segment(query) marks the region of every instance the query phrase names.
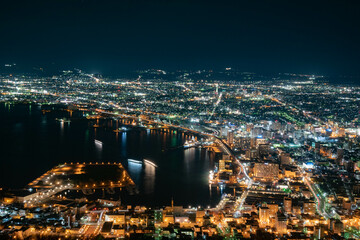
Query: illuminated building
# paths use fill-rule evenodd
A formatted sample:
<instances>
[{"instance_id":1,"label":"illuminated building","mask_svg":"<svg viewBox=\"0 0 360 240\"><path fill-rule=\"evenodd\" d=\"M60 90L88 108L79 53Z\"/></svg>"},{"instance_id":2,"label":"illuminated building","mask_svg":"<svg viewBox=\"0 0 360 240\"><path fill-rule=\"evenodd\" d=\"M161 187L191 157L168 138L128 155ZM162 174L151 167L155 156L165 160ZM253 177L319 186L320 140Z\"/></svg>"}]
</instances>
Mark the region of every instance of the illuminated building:
<instances>
[{"instance_id":1,"label":"illuminated building","mask_svg":"<svg viewBox=\"0 0 360 240\"><path fill-rule=\"evenodd\" d=\"M323 239L325 235L325 230L326 226L322 225L318 226L315 226L314 235L317 239Z\"/></svg>"},{"instance_id":2,"label":"illuminated building","mask_svg":"<svg viewBox=\"0 0 360 240\"><path fill-rule=\"evenodd\" d=\"M255 139L256 141L256 147L260 147L258 146L263 145L267 144L267 140L263 138L257 138Z\"/></svg>"},{"instance_id":3,"label":"illuminated building","mask_svg":"<svg viewBox=\"0 0 360 240\"><path fill-rule=\"evenodd\" d=\"M163 211L161 210L154 210L154 219L156 223L159 223L163 221Z\"/></svg>"},{"instance_id":4,"label":"illuminated building","mask_svg":"<svg viewBox=\"0 0 360 240\"><path fill-rule=\"evenodd\" d=\"M164 216L163 217L163 222L166 224L174 224L174 216L172 214L168 214Z\"/></svg>"},{"instance_id":5,"label":"illuminated building","mask_svg":"<svg viewBox=\"0 0 360 240\"><path fill-rule=\"evenodd\" d=\"M229 131L227 134L227 141L230 146L233 145L234 139L234 132L233 131Z\"/></svg>"},{"instance_id":6,"label":"illuminated building","mask_svg":"<svg viewBox=\"0 0 360 240\"><path fill-rule=\"evenodd\" d=\"M181 127L185 127L190 134L195 130L199 138L209 138L199 142L199 146L209 147L212 157L219 164L209 176L215 186L221 180L220 189L226 186L235 190L248 187L249 194L235 195L221 207L214 209L209 206L208 210L183 209L173 206L158 210L148 210L143 214L153 221L156 226L170 228L159 233L173 230L172 222L186 226L190 224L197 225L195 232L226 237L219 229L226 227L239 230L239 234L248 237L257 230L259 225L278 237L285 234L293 235L291 239L307 239L297 237L301 231L309 239L325 239L326 235L335 233L345 236L350 226L358 226L358 207L360 188L360 172L351 173L360 169L360 165L354 166L352 161L357 161L360 152L359 143L360 129L354 116L351 112L346 113L350 118L341 122L335 122L346 117L341 111L336 113L337 120L325 124L318 120L331 117L338 106L346 112L347 101L356 109L355 102L360 97L344 87L341 91L346 91L346 98L338 97L340 88L335 88L333 96L329 94L329 87L299 85L286 82L272 86L263 85L255 86L259 92L268 95L263 99L259 98L256 93L236 98L235 104L229 96L239 89L254 89L253 83L247 85L228 84L220 85L226 95L209 122L207 110L214 94L207 95L206 79L204 83L189 82L183 85L191 91L173 93L168 91L162 81L149 83L139 81L138 90L145 93L134 93L131 81L108 82L103 79L95 85L89 84L83 89L84 81L75 77L68 83L74 88L69 92L60 92L63 86L56 83L56 91L52 90L53 80L46 89L50 94L43 95L44 101L54 104L61 99L67 99L70 108L74 105L74 116L78 108L85 109L85 114L96 115L92 112L95 107L97 114L106 113L106 118L113 113L118 114L131 115L131 120L125 119L124 124L140 127L149 132L157 130L172 134L179 132ZM105 221L114 222L112 233L122 236L128 236L134 230L118 227L126 220L140 231L146 234L138 210L131 211L131 207L126 210L119 208L113 212L104 211ZM34 99L42 94L36 85L17 87L25 81L14 83L5 76L3 84L12 88L2 88L6 94L0 95L6 101L17 98L23 101L30 101L28 93L34 90ZM95 214L90 206L82 217L90 222L83 229L96 222L100 209ZM232 145L235 154L228 153L222 144L212 141L218 137ZM332 208L342 221L332 221L330 225L322 226L329 222L324 215L331 214ZM313 190L320 198L324 197L329 204L316 206ZM164 100L158 99L158 93L152 93L153 89L158 89L171 97ZM83 174L84 167L74 167L75 176ZM14 200L25 199L20 195L14 195L20 198L4 199L4 203L10 204ZM328 102L333 98L342 103L332 107ZM257 209L258 202L268 202L273 202ZM95 204L103 206L107 205L102 199ZM235 218L233 213L237 213L241 209L240 218ZM125 130L116 126L116 134ZM229 108L228 115L218 114ZM301 92L309 90L310 98ZM258 211L259 219L250 213ZM11 89L18 89L12 98ZM25 214L23 210L15 219L20 221L19 216ZM100 189L103 182L94 184ZM325 129L332 129L331 137ZM73 186L79 190L87 186ZM32 198L40 197L32 191ZM324 111L318 112L317 103ZM323 208L316 214L316 207ZM292 99L291 90L297 96ZM281 175L279 175L279 161L281 165ZM322 94L311 94L315 90ZM238 159L243 166L236 165ZM253 196L258 199L254 205ZM342 166L334 166L333 161ZM232 168L238 172L231 174ZM186 121L190 115L192 121ZM103 223L99 223L99 232ZM54 101L50 96L57 96ZM94 121L97 116L90 116ZM292 197L283 199L284 195ZM97 92L105 92L101 96ZM324 102L319 101L325 96ZM299 99L302 103L298 107ZM251 115L255 110L257 114ZM44 85L40 82L41 89Z\"/></svg>"},{"instance_id":7,"label":"illuminated building","mask_svg":"<svg viewBox=\"0 0 360 240\"><path fill-rule=\"evenodd\" d=\"M303 207L303 213L305 214L314 215L316 213L316 209L315 202L304 202Z\"/></svg>"},{"instance_id":8,"label":"illuminated building","mask_svg":"<svg viewBox=\"0 0 360 240\"><path fill-rule=\"evenodd\" d=\"M279 168L278 164L270 163L255 163L254 168L254 175L257 179L258 178L266 180L274 180L278 178L279 172Z\"/></svg>"},{"instance_id":9,"label":"illuminated building","mask_svg":"<svg viewBox=\"0 0 360 240\"><path fill-rule=\"evenodd\" d=\"M243 150L246 150L250 149L250 138L240 138L239 141L240 148Z\"/></svg>"},{"instance_id":10,"label":"illuminated building","mask_svg":"<svg viewBox=\"0 0 360 240\"><path fill-rule=\"evenodd\" d=\"M295 178L296 176L296 171L295 171L292 169L285 168L284 171L284 176L288 178Z\"/></svg>"},{"instance_id":11,"label":"illuminated building","mask_svg":"<svg viewBox=\"0 0 360 240\"><path fill-rule=\"evenodd\" d=\"M293 215L298 216L300 216L302 212L301 211L301 207L299 206L292 206L292 211Z\"/></svg>"},{"instance_id":12,"label":"illuminated building","mask_svg":"<svg viewBox=\"0 0 360 240\"><path fill-rule=\"evenodd\" d=\"M221 136L227 137L226 136L228 135L228 131L229 131L228 127L222 127L220 130Z\"/></svg>"},{"instance_id":13,"label":"illuminated building","mask_svg":"<svg viewBox=\"0 0 360 240\"><path fill-rule=\"evenodd\" d=\"M278 214L277 219L276 228L276 232L280 235L288 234L287 233L287 219L285 215L283 214Z\"/></svg>"},{"instance_id":14,"label":"illuminated building","mask_svg":"<svg viewBox=\"0 0 360 240\"><path fill-rule=\"evenodd\" d=\"M5 197L2 199L2 203L6 205L9 204L13 204L15 202L16 198L14 197L8 196L10 197Z\"/></svg>"},{"instance_id":15,"label":"illuminated building","mask_svg":"<svg viewBox=\"0 0 360 240\"><path fill-rule=\"evenodd\" d=\"M203 225L205 215L205 211L203 210L197 210L196 213L196 223L201 226Z\"/></svg>"},{"instance_id":16,"label":"illuminated building","mask_svg":"<svg viewBox=\"0 0 360 240\"><path fill-rule=\"evenodd\" d=\"M292 212L292 199L287 197L285 197L284 200L284 211L289 214Z\"/></svg>"},{"instance_id":17,"label":"illuminated building","mask_svg":"<svg viewBox=\"0 0 360 240\"><path fill-rule=\"evenodd\" d=\"M115 214L117 213L111 214L110 213L105 215L105 221L109 222L113 222L115 224L122 225L126 223L125 218L125 213L123 213Z\"/></svg>"},{"instance_id":18,"label":"illuminated building","mask_svg":"<svg viewBox=\"0 0 360 240\"><path fill-rule=\"evenodd\" d=\"M271 217L275 217L278 211L278 205L276 204L267 204L267 206L269 209L270 218Z\"/></svg>"},{"instance_id":19,"label":"illuminated building","mask_svg":"<svg viewBox=\"0 0 360 240\"><path fill-rule=\"evenodd\" d=\"M340 128L338 131L338 136L340 137L344 137L345 135L345 129L344 128Z\"/></svg>"},{"instance_id":20,"label":"illuminated building","mask_svg":"<svg viewBox=\"0 0 360 240\"><path fill-rule=\"evenodd\" d=\"M246 149L246 153L245 157L248 159L254 159L258 158L258 150L254 149L248 149L247 151Z\"/></svg>"},{"instance_id":21,"label":"illuminated building","mask_svg":"<svg viewBox=\"0 0 360 240\"><path fill-rule=\"evenodd\" d=\"M267 206L263 206L259 208L259 226L263 228L267 226L269 226L270 222L270 210Z\"/></svg>"},{"instance_id":22,"label":"illuminated building","mask_svg":"<svg viewBox=\"0 0 360 240\"><path fill-rule=\"evenodd\" d=\"M219 160L219 172L228 172L232 173L231 165L232 161L231 160L227 160L223 159L221 160Z\"/></svg>"}]
</instances>

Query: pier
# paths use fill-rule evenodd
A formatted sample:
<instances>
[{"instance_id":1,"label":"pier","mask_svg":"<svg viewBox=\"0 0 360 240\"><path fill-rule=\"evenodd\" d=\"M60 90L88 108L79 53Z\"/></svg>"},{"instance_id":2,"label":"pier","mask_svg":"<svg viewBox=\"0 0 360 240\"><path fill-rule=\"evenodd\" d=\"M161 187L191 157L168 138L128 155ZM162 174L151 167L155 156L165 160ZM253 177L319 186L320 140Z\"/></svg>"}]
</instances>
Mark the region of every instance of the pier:
<instances>
[{"instance_id":1,"label":"pier","mask_svg":"<svg viewBox=\"0 0 360 240\"><path fill-rule=\"evenodd\" d=\"M135 187L135 184L121 163L113 162L93 162L88 163L66 163L55 167L28 184L27 188L32 190L29 194L19 197L18 196L18 201L26 204L37 204L42 202L61 192L71 190L79 190L85 193L90 193L96 189L110 189Z\"/></svg>"}]
</instances>

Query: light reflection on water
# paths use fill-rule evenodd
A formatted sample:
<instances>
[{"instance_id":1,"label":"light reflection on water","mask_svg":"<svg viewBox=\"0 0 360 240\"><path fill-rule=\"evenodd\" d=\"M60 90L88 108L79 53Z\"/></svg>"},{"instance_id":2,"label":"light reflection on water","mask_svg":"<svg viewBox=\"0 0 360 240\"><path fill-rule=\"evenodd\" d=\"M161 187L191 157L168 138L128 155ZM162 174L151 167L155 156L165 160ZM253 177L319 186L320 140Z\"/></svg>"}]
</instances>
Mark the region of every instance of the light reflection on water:
<instances>
[{"instance_id":1,"label":"light reflection on water","mask_svg":"<svg viewBox=\"0 0 360 240\"><path fill-rule=\"evenodd\" d=\"M187 174L188 178L191 172L192 162L194 161L196 152L199 149L193 148L189 148L184 150L184 157L185 173Z\"/></svg>"},{"instance_id":2,"label":"light reflection on water","mask_svg":"<svg viewBox=\"0 0 360 240\"><path fill-rule=\"evenodd\" d=\"M0 129L3 133L2 143L3 161L0 161L1 172L0 177L0 185L11 187L22 187L56 165L66 162L121 162L138 186L140 193L136 200L141 204L155 202L159 204L169 204L174 197L175 204L181 205L196 204L206 205L216 203L212 198L217 193L210 191L208 183L208 172L213 169L213 161L206 149L191 148L185 150L181 147L187 138L191 140L192 136L180 131L163 131L128 127L117 133L113 129L125 127L122 123L131 121L121 120L116 122L110 119L90 120L83 118L83 113L76 111L72 112L71 127L69 122L61 123L54 118L70 118L70 113L62 111L53 111L43 114L39 108L33 108L30 116L27 106L22 107L15 105L0 105L0 113L4 116L0 121ZM141 166L126 163L129 158L139 160L148 159L157 164L157 168L145 163ZM95 138L103 142L102 147L97 146L94 142ZM93 124L100 124L96 129ZM24 178L17 178L21 174Z\"/></svg>"},{"instance_id":3,"label":"light reflection on water","mask_svg":"<svg viewBox=\"0 0 360 240\"><path fill-rule=\"evenodd\" d=\"M145 194L149 194L154 192L155 180L155 176L156 167L150 164L146 163L145 162L144 175L144 186Z\"/></svg>"},{"instance_id":4,"label":"light reflection on water","mask_svg":"<svg viewBox=\"0 0 360 240\"><path fill-rule=\"evenodd\" d=\"M122 132L121 139L121 146L122 156L125 156L123 157L127 156L127 132Z\"/></svg>"},{"instance_id":5,"label":"light reflection on water","mask_svg":"<svg viewBox=\"0 0 360 240\"><path fill-rule=\"evenodd\" d=\"M142 165L142 164L130 162L128 162L128 171L131 177L137 186L138 185L139 185L141 181Z\"/></svg>"}]
</instances>

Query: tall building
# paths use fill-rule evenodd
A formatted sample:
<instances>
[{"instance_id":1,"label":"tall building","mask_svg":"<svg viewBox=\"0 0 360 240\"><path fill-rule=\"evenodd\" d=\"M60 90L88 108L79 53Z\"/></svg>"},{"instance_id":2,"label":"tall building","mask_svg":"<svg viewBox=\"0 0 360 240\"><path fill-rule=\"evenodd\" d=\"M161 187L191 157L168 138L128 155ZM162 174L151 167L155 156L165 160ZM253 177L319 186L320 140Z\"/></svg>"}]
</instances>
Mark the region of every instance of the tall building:
<instances>
[{"instance_id":1,"label":"tall building","mask_svg":"<svg viewBox=\"0 0 360 240\"><path fill-rule=\"evenodd\" d=\"M259 208L259 221L260 221L259 225L262 229L263 228L267 226L269 226L270 222L270 210L267 206L263 206Z\"/></svg>"},{"instance_id":2,"label":"tall building","mask_svg":"<svg viewBox=\"0 0 360 240\"><path fill-rule=\"evenodd\" d=\"M286 213L290 214L292 211L292 199L287 197L285 197L284 200L284 209Z\"/></svg>"},{"instance_id":3,"label":"tall building","mask_svg":"<svg viewBox=\"0 0 360 240\"><path fill-rule=\"evenodd\" d=\"M276 228L276 232L280 235L288 234L287 233L287 219L285 215L283 214L278 214L277 219Z\"/></svg>"},{"instance_id":4,"label":"tall building","mask_svg":"<svg viewBox=\"0 0 360 240\"><path fill-rule=\"evenodd\" d=\"M278 209L278 205L276 204L267 204L267 206L269 209L270 218L271 217L275 217L277 215Z\"/></svg>"},{"instance_id":5,"label":"tall building","mask_svg":"<svg viewBox=\"0 0 360 240\"><path fill-rule=\"evenodd\" d=\"M229 131L227 134L227 141L230 146L233 145L234 139L234 132L233 131Z\"/></svg>"},{"instance_id":6,"label":"tall building","mask_svg":"<svg viewBox=\"0 0 360 240\"><path fill-rule=\"evenodd\" d=\"M163 221L163 211L161 210L154 210L154 218L155 222L159 223Z\"/></svg>"},{"instance_id":7,"label":"tall building","mask_svg":"<svg viewBox=\"0 0 360 240\"><path fill-rule=\"evenodd\" d=\"M226 136L227 136L229 130L228 127L221 127L220 132L221 136L225 137Z\"/></svg>"}]
</instances>

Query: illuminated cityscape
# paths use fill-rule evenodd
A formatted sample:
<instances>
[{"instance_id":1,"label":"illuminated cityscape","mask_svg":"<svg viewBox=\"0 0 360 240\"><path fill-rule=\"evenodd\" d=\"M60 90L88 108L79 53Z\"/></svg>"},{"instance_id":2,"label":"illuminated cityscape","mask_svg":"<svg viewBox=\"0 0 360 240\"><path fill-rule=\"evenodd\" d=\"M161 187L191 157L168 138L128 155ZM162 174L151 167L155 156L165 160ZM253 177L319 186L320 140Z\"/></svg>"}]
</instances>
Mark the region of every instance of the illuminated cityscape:
<instances>
[{"instance_id":1,"label":"illuminated cityscape","mask_svg":"<svg viewBox=\"0 0 360 240\"><path fill-rule=\"evenodd\" d=\"M193 238L201 236L219 236L245 239L257 234L264 234L270 238L321 239L332 234L358 238L359 225L360 151L359 145L360 129L358 101L360 97L360 87L353 85L328 84L323 76L287 75L276 81L257 80L234 82L211 80L211 73L203 71L169 73L163 70L152 70L140 71L137 79L114 79L86 73L80 70L70 70L50 78L21 75L1 75L1 100L8 109L21 103L41 109L41 114L45 116L53 111L55 105L68 114L68 118L59 118L55 121L62 125L72 123L72 115L79 111L82 118L95 122L89 127L94 131L105 127L107 121L122 121L121 126L114 123L111 127L113 134L123 134L126 129L141 129L168 133L176 131L188 133L189 137L183 144L184 152L194 149L207 149L214 158L214 167L208 174L208 185L222 191L221 200L215 206L175 206L173 200L167 198L168 206L123 206L121 202L95 196L96 189L104 191L137 191L133 181L125 170L116 173L113 168L124 169L121 163L105 162L64 163L27 184L28 192L4 191L1 211L3 231L18 237L37 235L68 237L91 237L101 234L107 237L128 237L134 234L155 237L187 236ZM145 159L128 159L129 164L139 165L148 164L155 169L161 165ZM217 74L232 74L255 79L257 75L226 70ZM53 220L40 227L36 223L45 217L41 214L54 214ZM95 138L95 147L102 148L106 144ZM194 79L202 75L208 75L208 79L200 81ZM24 223L29 228L21 230ZM192 198L193 205L198 201ZM173 75L167 81L167 75Z\"/></svg>"},{"instance_id":2,"label":"illuminated cityscape","mask_svg":"<svg viewBox=\"0 0 360 240\"><path fill-rule=\"evenodd\" d=\"M297 1L225 0L221 1L103 0L37 0L5 0L0 6L0 178L0 239L40 240L45 239L148 239L165 240L169 239L327 240L360 239L360 4L355 1Z\"/></svg>"}]
</instances>

